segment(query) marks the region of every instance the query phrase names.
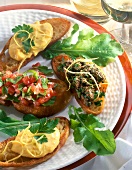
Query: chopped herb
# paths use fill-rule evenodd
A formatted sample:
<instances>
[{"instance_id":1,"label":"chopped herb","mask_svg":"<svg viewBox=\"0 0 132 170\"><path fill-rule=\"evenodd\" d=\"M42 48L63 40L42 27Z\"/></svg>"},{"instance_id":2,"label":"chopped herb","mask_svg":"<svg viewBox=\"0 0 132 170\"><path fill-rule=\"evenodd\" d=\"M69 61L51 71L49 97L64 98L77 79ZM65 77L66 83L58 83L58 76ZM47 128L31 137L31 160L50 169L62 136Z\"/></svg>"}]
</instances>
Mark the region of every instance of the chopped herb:
<instances>
[{"instance_id":1,"label":"chopped herb","mask_svg":"<svg viewBox=\"0 0 132 170\"><path fill-rule=\"evenodd\" d=\"M23 47L26 53L28 53L30 51L31 47L32 46L30 45L35 46L33 39L32 42L30 38L22 42Z\"/></svg>"},{"instance_id":2,"label":"chopped herb","mask_svg":"<svg viewBox=\"0 0 132 170\"><path fill-rule=\"evenodd\" d=\"M3 86L2 89L2 94L8 94L8 90L7 87Z\"/></svg>"},{"instance_id":3,"label":"chopped herb","mask_svg":"<svg viewBox=\"0 0 132 170\"><path fill-rule=\"evenodd\" d=\"M30 25L23 24L21 27L21 25L15 26L16 27L12 29L12 32L16 33L19 32L18 35L19 37L20 35L20 38L27 36L26 37L28 36L23 34L25 30L26 31L29 33L32 33L33 32L33 28L31 27L30 26ZM22 37L22 35L23 35L23 36Z\"/></svg>"},{"instance_id":4,"label":"chopped herb","mask_svg":"<svg viewBox=\"0 0 132 170\"><path fill-rule=\"evenodd\" d=\"M37 66L38 70L46 75L52 75L53 74L53 70L48 68L47 66L38 66L38 68Z\"/></svg>"},{"instance_id":5,"label":"chopped herb","mask_svg":"<svg viewBox=\"0 0 132 170\"><path fill-rule=\"evenodd\" d=\"M39 124L35 124L30 127L30 131L35 134L37 133L49 133L53 133L54 131L54 129L58 123L58 119L50 120L49 118L49 120L46 118L42 118L41 120L40 118L40 122ZM39 135L37 134L38 135L34 137L42 144L43 142L47 142L48 141L45 135L45 134L42 135L42 134Z\"/></svg>"},{"instance_id":6,"label":"chopped herb","mask_svg":"<svg viewBox=\"0 0 132 170\"><path fill-rule=\"evenodd\" d=\"M31 86L29 86L27 92L28 96L30 92L31 95Z\"/></svg>"},{"instance_id":7,"label":"chopped herb","mask_svg":"<svg viewBox=\"0 0 132 170\"><path fill-rule=\"evenodd\" d=\"M9 93L6 99L7 100L13 101L14 102L19 103L21 101L18 99L19 98L12 95L9 95Z\"/></svg>"},{"instance_id":8,"label":"chopped herb","mask_svg":"<svg viewBox=\"0 0 132 170\"><path fill-rule=\"evenodd\" d=\"M24 72L23 75L24 76L29 75L33 75L36 79L37 81L39 77L39 73L37 71L33 70L28 70Z\"/></svg>"},{"instance_id":9,"label":"chopped herb","mask_svg":"<svg viewBox=\"0 0 132 170\"><path fill-rule=\"evenodd\" d=\"M12 32L17 34L17 38L20 38L22 40L22 44L25 51L27 53L30 51L31 47L31 46L35 46L34 41L29 38L30 36L28 35L34 31L32 27L29 25L24 24L21 26L22 25L14 26L16 27L12 29Z\"/></svg>"},{"instance_id":10,"label":"chopped herb","mask_svg":"<svg viewBox=\"0 0 132 170\"><path fill-rule=\"evenodd\" d=\"M21 91L23 88L23 84L19 84L18 87L19 90Z\"/></svg>"},{"instance_id":11,"label":"chopped herb","mask_svg":"<svg viewBox=\"0 0 132 170\"><path fill-rule=\"evenodd\" d=\"M95 91L94 96L94 98L95 100L98 96L98 91Z\"/></svg>"},{"instance_id":12,"label":"chopped herb","mask_svg":"<svg viewBox=\"0 0 132 170\"><path fill-rule=\"evenodd\" d=\"M99 98L100 97L101 97L105 96L105 92L100 92Z\"/></svg>"},{"instance_id":13,"label":"chopped herb","mask_svg":"<svg viewBox=\"0 0 132 170\"><path fill-rule=\"evenodd\" d=\"M42 86L44 89L48 89L48 85L47 87L48 82L48 78L43 78L41 79L42 85Z\"/></svg>"},{"instance_id":14,"label":"chopped herb","mask_svg":"<svg viewBox=\"0 0 132 170\"><path fill-rule=\"evenodd\" d=\"M22 76L18 76L13 79L11 78L7 78L6 81L8 81L14 84L18 83L22 78Z\"/></svg>"},{"instance_id":15,"label":"chopped herb","mask_svg":"<svg viewBox=\"0 0 132 170\"><path fill-rule=\"evenodd\" d=\"M101 104L102 100L100 100L93 103L97 106L101 106Z\"/></svg>"},{"instance_id":16,"label":"chopped herb","mask_svg":"<svg viewBox=\"0 0 132 170\"><path fill-rule=\"evenodd\" d=\"M2 79L0 77L0 87L2 87L3 83Z\"/></svg>"}]
</instances>

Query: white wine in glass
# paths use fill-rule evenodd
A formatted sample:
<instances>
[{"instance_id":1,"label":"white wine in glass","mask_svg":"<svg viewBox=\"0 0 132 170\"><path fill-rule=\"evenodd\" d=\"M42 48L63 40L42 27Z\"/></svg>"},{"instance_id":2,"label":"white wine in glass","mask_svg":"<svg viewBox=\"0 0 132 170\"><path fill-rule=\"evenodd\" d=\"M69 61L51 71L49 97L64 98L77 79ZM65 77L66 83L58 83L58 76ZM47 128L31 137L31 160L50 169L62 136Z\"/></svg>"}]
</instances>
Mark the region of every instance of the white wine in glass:
<instances>
[{"instance_id":1,"label":"white wine in glass","mask_svg":"<svg viewBox=\"0 0 132 170\"><path fill-rule=\"evenodd\" d=\"M106 13L108 15L114 20L118 22L122 23L122 27L121 29L117 29L110 32L120 41L120 42L128 54L128 55L132 60L132 0L101 0L102 7ZM126 24L127 26L127 27L125 26Z\"/></svg>"},{"instance_id":2,"label":"white wine in glass","mask_svg":"<svg viewBox=\"0 0 132 170\"><path fill-rule=\"evenodd\" d=\"M102 8L101 4L101 0L70 0L71 4L75 7L78 12L86 16L99 23L104 23L108 21L109 19L108 15L106 14Z\"/></svg>"},{"instance_id":3,"label":"white wine in glass","mask_svg":"<svg viewBox=\"0 0 132 170\"><path fill-rule=\"evenodd\" d=\"M105 12L113 18L113 20L124 23L132 23L132 0L102 0L102 6Z\"/></svg>"}]
</instances>

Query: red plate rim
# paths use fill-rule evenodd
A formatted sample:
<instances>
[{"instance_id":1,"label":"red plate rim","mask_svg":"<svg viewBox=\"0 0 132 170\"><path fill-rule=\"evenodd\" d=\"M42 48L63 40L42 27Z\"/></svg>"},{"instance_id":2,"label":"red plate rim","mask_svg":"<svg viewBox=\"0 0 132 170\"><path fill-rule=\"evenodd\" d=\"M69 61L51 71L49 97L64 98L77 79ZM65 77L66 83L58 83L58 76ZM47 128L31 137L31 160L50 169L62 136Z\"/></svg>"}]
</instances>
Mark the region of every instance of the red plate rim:
<instances>
[{"instance_id":1,"label":"red plate rim","mask_svg":"<svg viewBox=\"0 0 132 170\"><path fill-rule=\"evenodd\" d=\"M63 14L72 18L74 18L84 23L92 28L99 33L103 33L105 32L110 34L107 30L97 23L90 19L82 15L72 11L62 8L54 6L49 5L37 4L16 4L12 5L2 6L0 8L0 12L8 11L11 10L30 9L43 10L60 13L61 14ZM132 107L132 66L130 62L126 53L125 51L121 56L119 56L120 61L123 67L126 79L126 97L124 107L121 115L114 129L113 128L113 132L115 136L115 138L117 137L125 125L129 117ZM81 159L76 162L69 165L60 169L61 170L69 170L75 168L80 165L90 160L96 156L92 151L91 153L87 155ZM113 34L112 36L111 34L112 38L114 38Z\"/></svg>"}]
</instances>

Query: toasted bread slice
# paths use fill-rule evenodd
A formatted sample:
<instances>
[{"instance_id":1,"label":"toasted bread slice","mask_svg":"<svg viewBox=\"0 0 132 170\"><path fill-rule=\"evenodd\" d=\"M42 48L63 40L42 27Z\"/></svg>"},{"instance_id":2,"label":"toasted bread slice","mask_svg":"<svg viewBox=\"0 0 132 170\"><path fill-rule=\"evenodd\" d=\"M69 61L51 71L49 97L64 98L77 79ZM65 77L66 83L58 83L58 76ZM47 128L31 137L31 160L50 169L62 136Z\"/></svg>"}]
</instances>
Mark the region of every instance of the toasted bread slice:
<instances>
[{"instance_id":1,"label":"toasted bread slice","mask_svg":"<svg viewBox=\"0 0 132 170\"><path fill-rule=\"evenodd\" d=\"M53 36L51 41L48 46L52 45L54 43L58 40L62 38L68 31L70 27L70 21L67 20L62 18L50 18L52 19L48 19L40 21L41 24L47 22L51 24L53 28ZM13 59L9 56L7 57L5 53L6 53L6 52L9 48L9 46L11 38L10 38L6 44L5 45L0 55L0 71L7 70L9 70L13 72L17 70L21 62ZM35 56L31 56L33 57L27 59L23 62L22 67L29 63L30 61L34 59Z\"/></svg>"},{"instance_id":2,"label":"toasted bread slice","mask_svg":"<svg viewBox=\"0 0 132 170\"><path fill-rule=\"evenodd\" d=\"M0 143L0 166L5 167L20 167L36 165L36 164L41 163L48 160L49 159L57 153L65 143L69 135L70 126L69 125L69 120L67 118L63 117L56 117L59 118L59 122L57 126L60 132L60 140L59 144L53 152L48 154L41 158L27 158L22 156L15 160L11 162L9 162L5 161L3 156L1 155L3 154L1 154L8 142L9 142L15 139L15 137L8 138L8 139ZM9 146L6 152L6 157L9 159L11 159L17 156L19 155L17 154L12 151L11 150L11 146L13 145L7 145Z\"/></svg>"},{"instance_id":3,"label":"toasted bread slice","mask_svg":"<svg viewBox=\"0 0 132 170\"><path fill-rule=\"evenodd\" d=\"M75 88L74 86L72 89L71 87L71 91L73 95L74 95L76 100L78 103L86 113L92 114L96 115L101 113L104 108L105 104L105 96L98 97L95 101L93 100L90 106L87 106L85 103L83 99L79 98ZM64 81L68 81L66 79L65 73L64 66L66 66L66 62L72 63L73 62L70 57L64 54L61 54L53 58L51 63L55 74L56 74L58 78ZM106 88L107 90L108 84L107 79L105 79L105 82L101 82L99 85L99 89L101 93L106 93ZM99 72L102 72L104 74L101 67L100 67L96 65L96 66L99 70ZM95 104L96 103L98 104Z\"/></svg>"},{"instance_id":4,"label":"toasted bread slice","mask_svg":"<svg viewBox=\"0 0 132 170\"><path fill-rule=\"evenodd\" d=\"M41 106L43 105L39 106L29 105L27 106L20 102L21 103L17 103L13 102L13 106L19 111L25 114L32 114L36 116L37 117L47 117L55 114L63 110L67 106L70 101L72 97L71 93L68 89L68 87L66 83L60 80L56 79L49 78L50 82L54 82L56 85L57 83L57 85L54 90L56 93L55 100L54 104L47 106Z\"/></svg>"}]
</instances>

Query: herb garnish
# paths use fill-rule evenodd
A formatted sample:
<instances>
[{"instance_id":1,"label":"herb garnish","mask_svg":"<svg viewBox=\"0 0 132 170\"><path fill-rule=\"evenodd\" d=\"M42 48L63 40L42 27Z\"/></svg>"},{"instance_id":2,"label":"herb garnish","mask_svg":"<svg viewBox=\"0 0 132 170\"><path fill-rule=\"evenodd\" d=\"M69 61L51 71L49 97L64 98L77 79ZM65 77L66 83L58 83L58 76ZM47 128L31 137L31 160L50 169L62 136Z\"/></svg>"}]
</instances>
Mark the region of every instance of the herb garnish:
<instances>
[{"instance_id":1,"label":"herb garnish","mask_svg":"<svg viewBox=\"0 0 132 170\"><path fill-rule=\"evenodd\" d=\"M92 61L100 66L105 66L110 63L114 61L117 56L122 54L123 52L123 50L120 44L115 40L111 39L110 35L106 33L103 33L99 35L94 35L94 30L89 28L88 29L86 28L80 31L76 42L73 42L75 38L76 32L78 32L79 28L79 27L76 23L73 27L73 30L68 38L64 38L63 40L60 40L55 43L50 47L42 53L43 57L49 59L51 59L56 56L62 53L64 53L70 56L73 60L81 56L87 59L92 58L90 59L95 58L97 59Z\"/></svg>"},{"instance_id":2,"label":"herb garnish","mask_svg":"<svg viewBox=\"0 0 132 170\"><path fill-rule=\"evenodd\" d=\"M91 151L95 152L95 154L99 155L103 155L112 154L115 152L116 146L114 138L114 134L109 130L104 130L105 126L104 124L99 121L98 117L95 116L91 114L84 114L83 110L81 108L77 108L73 106L70 106L69 108L69 112L68 112L70 119L71 127L74 131L73 133L75 142L78 143L82 142L84 147L89 151Z\"/></svg>"},{"instance_id":3,"label":"herb garnish","mask_svg":"<svg viewBox=\"0 0 132 170\"><path fill-rule=\"evenodd\" d=\"M13 79L11 78L7 78L6 81L8 81L14 84L18 83L22 78L22 76L18 76Z\"/></svg>"},{"instance_id":4,"label":"herb garnish","mask_svg":"<svg viewBox=\"0 0 132 170\"><path fill-rule=\"evenodd\" d=\"M38 70L46 75L52 75L53 74L53 70L48 68L47 66L38 66L37 68Z\"/></svg>"},{"instance_id":5,"label":"herb garnish","mask_svg":"<svg viewBox=\"0 0 132 170\"><path fill-rule=\"evenodd\" d=\"M19 98L12 95L9 95L9 93L6 99L7 100L12 101L18 103L21 101L18 99Z\"/></svg>"},{"instance_id":6,"label":"herb garnish","mask_svg":"<svg viewBox=\"0 0 132 170\"><path fill-rule=\"evenodd\" d=\"M52 119L52 120L45 118L39 119L33 115L30 114L24 115L23 120L20 121L10 117L8 117L4 111L0 109L0 131L4 133L9 135L10 136L16 136L18 132L18 130L20 131L28 127L30 121L31 128L30 126L30 130L33 134L34 132L34 136L36 139L41 139L37 141L41 142L39 143L47 142L47 138L46 137L43 133L47 133L49 134L54 132L54 128L57 126L59 119ZM40 133L42 133L39 135L35 135L35 134Z\"/></svg>"},{"instance_id":7,"label":"herb garnish","mask_svg":"<svg viewBox=\"0 0 132 170\"><path fill-rule=\"evenodd\" d=\"M38 70L46 75L53 75L53 70L47 67L48 66L42 66L39 62L37 63L32 66L34 68L32 69Z\"/></svg>"},{"instance_id":8,"label":"herb garnish","mask_svg":"<svg viewBox=\"0 0 132 170\"><path fill-rule=\"evenodd\" d=\"M0 87L2 87L3 83L2 78L0 78Z\"/></svg>"},{"instance_id":9,"label":"herb garnish","mask_svg":"<svg viewBox=\"0 0 132 170\"><path fill-rule=\"evenodd\" d=\"M26 53L28 53L30 51L31 47L31 46L35 46L34 42L30 37L29 35L34 31L32 27L29 25L24 24L21 26L22 25L14 26L16 27L11 30L13 31L11 32L16 33L17 36L16 37L21 39L22 41L22 45Z\"/></svg>"}]
</instances>

